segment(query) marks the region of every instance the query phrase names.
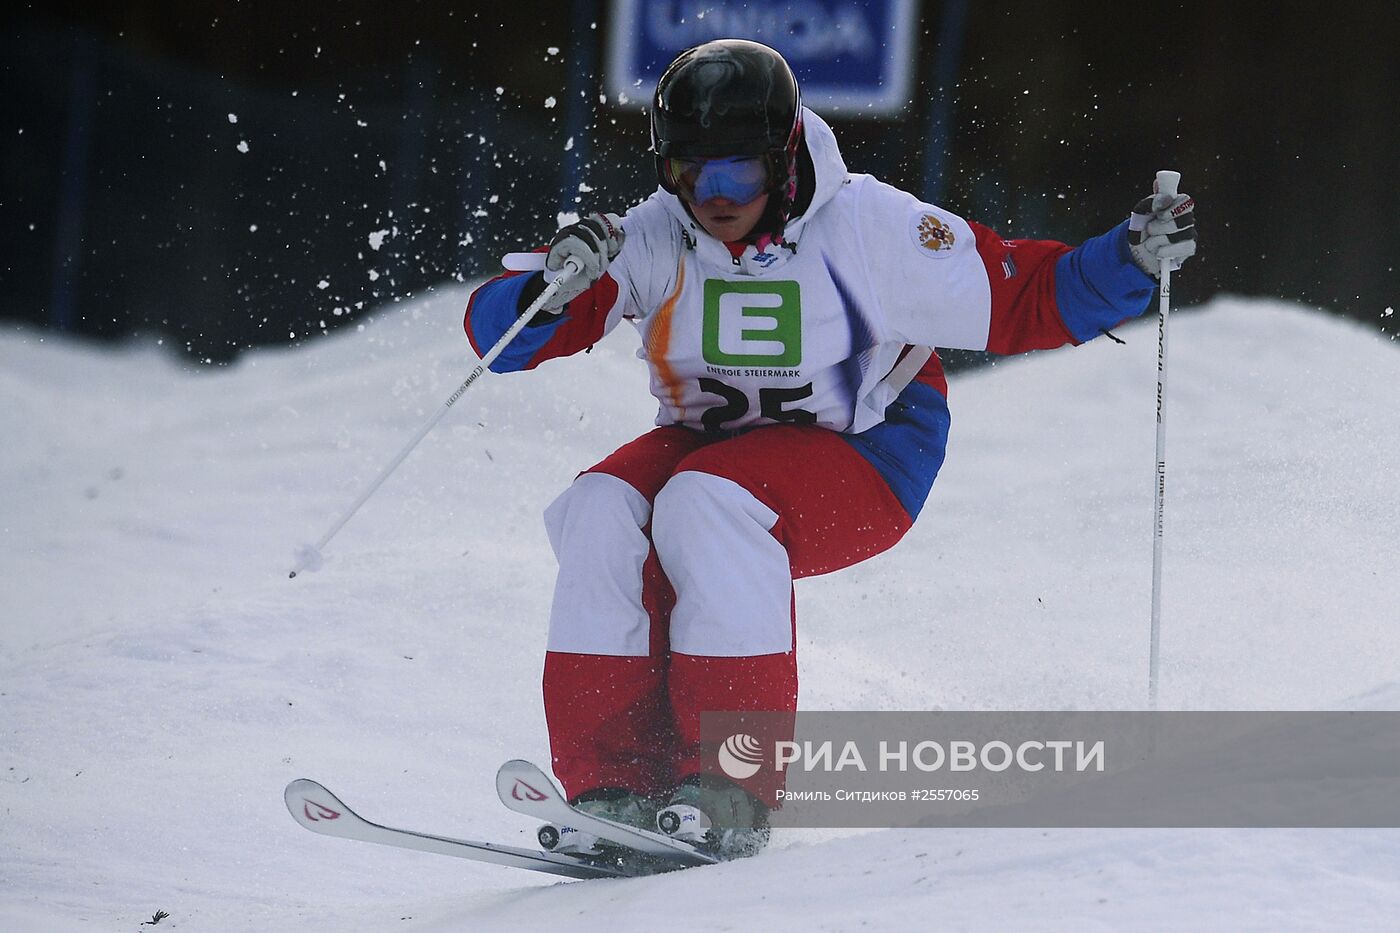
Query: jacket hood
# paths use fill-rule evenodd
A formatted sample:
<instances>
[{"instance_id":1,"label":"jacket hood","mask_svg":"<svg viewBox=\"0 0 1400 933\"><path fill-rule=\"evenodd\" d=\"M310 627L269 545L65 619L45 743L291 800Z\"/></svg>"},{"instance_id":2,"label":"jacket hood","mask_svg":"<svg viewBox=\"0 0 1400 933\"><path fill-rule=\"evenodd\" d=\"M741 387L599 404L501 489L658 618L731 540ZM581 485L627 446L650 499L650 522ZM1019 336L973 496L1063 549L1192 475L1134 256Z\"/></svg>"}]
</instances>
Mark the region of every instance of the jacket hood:
<instances>
[{"instance_id":1,"label":"jacket hood","mask_svg":"<svg viewBox=\"0 0 1400 933\"><path fill-rule=\"evenodd\" d=\"M796 228L801 226L805 219L826 204L849 180L849 172L840 151L835 135L827 123L813 111L803 107L804 138L813 164L815 184L810 203L799 217L789 219L785 233L790 238L798 236Z\"/></svg>"}]
</instances>

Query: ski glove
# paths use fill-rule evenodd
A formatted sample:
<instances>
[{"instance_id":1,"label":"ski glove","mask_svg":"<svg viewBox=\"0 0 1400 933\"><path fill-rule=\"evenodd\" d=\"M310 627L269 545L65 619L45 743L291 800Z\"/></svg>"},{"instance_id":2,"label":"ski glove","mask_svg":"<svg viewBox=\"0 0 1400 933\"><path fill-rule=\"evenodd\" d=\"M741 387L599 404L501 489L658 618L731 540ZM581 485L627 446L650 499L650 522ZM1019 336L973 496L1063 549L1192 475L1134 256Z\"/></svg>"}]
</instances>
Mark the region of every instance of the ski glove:
<instances>
[{"instance_id":1,"label":"ski glove","mask_svg":"<svg viewBox=\"0 0 1400 933\"><path fill-rule=\"evenodd\" d=\"M1186 259L1193 255L1197 249L1194 213L1194 200L1188 195L1155 193L1136 204L1130 216L1128 238L1131 255L1136 265L1154 278L1160 277L1161 259L1170 260L1169 268L1173 271L1180 269Z\"/></svg>"},{"instance_id":2,"label":"ski glove","mask_svg":"<svg viewBox=\"0 0 1400 933\"><path fill-rule=\"evenodd\" d=\"M611 260L618 255L624 240L620 216L609 213L591 213L582 219L560 229L549 243L546 259L546 269L554 273L562 271L568 258L577 259L582 271L559 289L542 310L549 312L557 311L586 290L603 276ZM555 276L546 272L546 277L552 280Z\"/></svg>"}]
</instances>

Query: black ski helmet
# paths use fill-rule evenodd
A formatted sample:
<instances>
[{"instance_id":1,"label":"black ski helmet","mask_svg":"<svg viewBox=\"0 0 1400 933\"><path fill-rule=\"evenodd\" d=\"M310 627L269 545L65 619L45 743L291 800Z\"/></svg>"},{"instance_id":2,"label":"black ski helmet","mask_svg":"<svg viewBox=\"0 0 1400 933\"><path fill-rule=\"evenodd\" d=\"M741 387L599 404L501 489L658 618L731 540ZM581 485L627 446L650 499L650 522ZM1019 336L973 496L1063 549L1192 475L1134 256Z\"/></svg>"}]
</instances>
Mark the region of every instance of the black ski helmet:
<instances>
[{"instance_id":1,"label":"black ski helmet","mask_svg":"<svg viewBox=\"0 0 1400 933\"><path fill-rule=\"evenodd\" d=\"M676 193L666 170L667 159L743 155L765 156L769 162L769 191L789 189L795 184L797 147L801 136L801 102L797 82L788 64L777 51L761 43L740 39L717 39L683 51L668 67L658 81L651 112L651 134L657 174L663 189Z\"/></svg>"}]
</instances>

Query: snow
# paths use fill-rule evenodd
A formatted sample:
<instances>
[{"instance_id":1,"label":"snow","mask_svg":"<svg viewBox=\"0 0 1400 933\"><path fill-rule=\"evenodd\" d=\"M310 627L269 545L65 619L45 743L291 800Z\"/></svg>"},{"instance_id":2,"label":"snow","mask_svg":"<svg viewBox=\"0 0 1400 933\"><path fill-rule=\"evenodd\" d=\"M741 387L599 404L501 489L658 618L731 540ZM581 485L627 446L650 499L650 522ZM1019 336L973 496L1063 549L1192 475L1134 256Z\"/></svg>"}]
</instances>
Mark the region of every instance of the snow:
<instances>
[{"instance_id":1,"label":"snow","mask_svg":"<svg viewBox=\"0 0 1400 933\"><path fill-rule=\"evenodd\" d=\"M468 374L474 361L459 326L466 288L449 288L293 350L256 351L231 368L192 375L152 346L97 349L25 330L0 330L0 782L0 930L133 930L163 909L161 929L434 930L685 930L1345 928L1390 929L1400 911L1400 831L1058 830L783 831L761 858L657 878L566 883L528 873L316 836L292 823L281 790L296 776L319 779L369 819L407 828L528 845L533 827L492 800L494 769L509 756L548 761L538 686L553 565L539 513L576 472L649 426L654 411L630 330L530 375L483 378L326 550L325 568L287 580L296 545L317 538ZM899 548L860 567L798 586L805 709L1135 709L1145 704L1156 336L1149 320L1120 330L1127 347L1104 340L954 376L951 453L924 515ZM1327 315L1276 302L1224 299L1172 316L1162 706L1183 709L1400 709L1394 530L1400 523L1400 411L1394 406L1400 351L1380 336Z\"/></svg>"}]
</instances>

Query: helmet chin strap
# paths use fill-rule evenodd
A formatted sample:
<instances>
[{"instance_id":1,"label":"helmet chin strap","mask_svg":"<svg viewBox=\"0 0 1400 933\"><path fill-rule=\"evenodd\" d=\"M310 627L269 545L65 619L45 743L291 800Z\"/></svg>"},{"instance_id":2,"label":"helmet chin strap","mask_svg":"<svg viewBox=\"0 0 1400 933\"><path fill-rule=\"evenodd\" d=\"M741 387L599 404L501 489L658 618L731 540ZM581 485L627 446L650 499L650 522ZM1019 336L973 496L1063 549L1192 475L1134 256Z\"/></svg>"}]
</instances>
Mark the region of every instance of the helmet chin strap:
<instances>
[{"instance_id":1,"label":"helmet chin strap","mask_svg":"<svg viewBox=\"0 0 1400 933\"><path fill-rule=\"evenodd\" d=\"M770 196L769 201L758 221L745 239L762 246L762 239L765 235L772 243L783 243L782 233L786 225L788 199L786 194L782 197Z\"/></svg>"},{"instance_id":2,"label":"helmet chin strap","mask_svg":"<svg viewBox=\"0 0 1400 933\"><path fill-rule=\"evenodd\" d=\"M814 172L803 171L811 161L806 145L805 132L799 115L792 151L788 154L789 178L778 196L771 196L763 214L746 239L761 243L761 237L766 233L774 244L787 245L784 236L787 223L794 216L793 208L810 202L815 184Z\"/></svg>"}]
</instances>

